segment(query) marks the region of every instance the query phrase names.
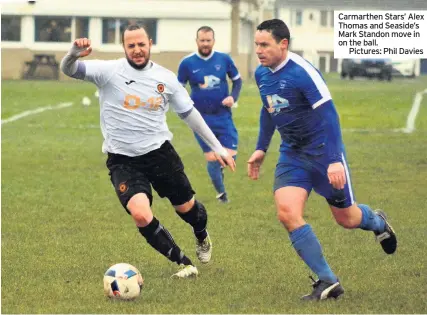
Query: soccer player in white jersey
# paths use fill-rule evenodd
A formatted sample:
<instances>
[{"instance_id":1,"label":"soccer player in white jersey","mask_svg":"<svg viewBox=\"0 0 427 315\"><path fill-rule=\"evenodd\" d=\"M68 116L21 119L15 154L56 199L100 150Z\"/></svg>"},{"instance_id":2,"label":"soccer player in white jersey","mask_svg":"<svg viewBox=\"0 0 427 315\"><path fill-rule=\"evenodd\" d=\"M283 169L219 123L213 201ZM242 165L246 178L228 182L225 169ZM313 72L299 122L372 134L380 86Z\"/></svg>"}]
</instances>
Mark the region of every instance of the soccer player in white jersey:
<instances>
[{"instance_id":1,"label":"soccer player in white jersey","mask_svg":"<svg viewBox=\"0 0 427 315\"><path fill-rule=\"evenodd\" d=\"M166 123L166 114L170 105L185 122L209 144L223 166L227 165L234 171L235 163L232 157L221 145L198 112L193 106L193 102L184 88L178 81L174 73L149 60L152 41L144 28L137 25L129 25L121 35L126 58L115 60L97 60L79 61L78 59L89 55L92 50L90 39L84 38L76 39L67 55L61 60L61 69L67 76L95 83L99 91L101 129L104 139L102 151L108 155L107 164L111 181L122 205L132 217L139 231L151 246L170 260L180 265L180 270L172 276L182 278L197 275L198 270L187 256L179 248L166 228L154 217L151 207L153 197L151 186L156 190L160 197L167 197L180 217L192 227L196 238L196 254L201 263L208 263L211 257L212 244L206 228L207 224L207 213L205 207L193 197L195 193L185 173L182 161L170 142L172 135Z\"/></svg>"}]
</instances>

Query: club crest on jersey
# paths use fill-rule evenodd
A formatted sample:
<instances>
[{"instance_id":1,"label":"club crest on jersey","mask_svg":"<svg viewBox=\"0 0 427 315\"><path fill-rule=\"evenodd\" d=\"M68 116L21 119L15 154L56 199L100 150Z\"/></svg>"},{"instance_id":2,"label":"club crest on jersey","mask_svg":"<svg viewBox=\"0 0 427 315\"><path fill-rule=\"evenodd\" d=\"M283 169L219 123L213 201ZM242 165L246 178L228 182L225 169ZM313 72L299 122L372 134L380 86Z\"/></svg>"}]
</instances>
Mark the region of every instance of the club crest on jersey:
<instances>
[{"instance_id":1,"label":"club crest on jersey","mask_svg":"<svg viewBox=\"0 0 427 315\"><path fill-rule=\"evenodd\" d=\"M286 85L286 80L281 80L280 79L279 84L280 89L284 89Z\"/></svg>"},{"instance_id":2,"label":"club crest on jersey","mask_svg":"<svg viewBox=\"0 0 427 315\"><path fill-rule=\"evenodd\" d=\"M276 94L272 95L267 95L266 98L269 107L267 108L268 112L274 116L280 115L283 111L286 111L289 106L289 102L287 99L283 98Z\"/></svg>"},{"instance_id":3,"label":"club crest on jersey","mask_svg":"<svg viewBox=\"0 0 427 315\"><path fill-rule=\"evenodd\" d=\"M221 68L221 65L215 65L215 68L218 72Z\"/></svg>"},{"instance_id":4,"label":"club crest on jersey","mask_svg":"<svg viewBox=\"0 0 427 315\"><path fill-rule=\"evenodd\" d=\"M126 192L127 192L128 188L128 185L127 187L126 182L121 182L119 185L119 190L121 194L122 192L122 194Z\"/></svg>"},{"instance_id":5,"label":"club crest on jersey","mask_svg":"<svg viewBox=\"0 0 427 315\"><path fill-rule=\"evenodd\" d=\"M165 85L162 83L158 83L157 86L157 92L161 94L165 91Z\"/></svg>"}]
</instances>

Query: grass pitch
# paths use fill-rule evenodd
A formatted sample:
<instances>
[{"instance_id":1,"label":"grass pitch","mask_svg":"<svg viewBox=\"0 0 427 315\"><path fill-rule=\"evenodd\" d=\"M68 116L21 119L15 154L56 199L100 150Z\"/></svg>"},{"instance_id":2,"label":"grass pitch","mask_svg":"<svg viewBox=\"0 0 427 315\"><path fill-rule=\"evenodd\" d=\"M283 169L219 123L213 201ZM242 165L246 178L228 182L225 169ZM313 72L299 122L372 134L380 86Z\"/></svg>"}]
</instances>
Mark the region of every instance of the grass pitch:
<instances>
[{"instance_id":1,"label":"grass pitch","mask_svg":"<svg viewBox=\"0 0 427 315\"><path fill-rule=\"evenodd\" d=\"M131 219L122 208L110 183L101 148L102 138L99 128L99 109L94 95L95 87L89 83L13 81L2 81L2 120L25 111L64 102L73 102L74 106L33 115L2 125L1 227L2 255L1 303L3 313L319 313L427 313L427 224L426 220L427 164L427 93L424 97L412 134L395 131L404 128L415 94L427 88L427 77L410 80L395 79L392 83L373 81L342 81L336 76L328 76L327 81L340 116L357 201L386 210L398 236L399 246L396 255L387 256L374 241L373 233L357 230L350 231L340 228L333 220L325 201L313 192L304 214L320 240L329 263L341 280L346 292L340 300L317 303L303 303L298 298L311 290L308 270L294 251L284 230L276 218L272 192L273 174L278 155L279 135L275 135L258 182L249 181L246 175L246 161L253 151L257 138L260 101L255 84L245 81L238 108L233 111L240 139L236 174L226 173L226 185L231 201L228 205L218 204L207 174L203 155L188 127L173 112L168 115L169 126L174 135L173 143L183 160L189 177L201 201L206 205L209 215L209 230L214 246L212 262L206 266L197 264L200 272L199 278L180 281L168 279L177 267L152 249L139 234ZM135 265L146 280L141 298L132 302L113 302L103 296L102 277L108 267L120 261ZM190 227L177 216L167 200L162 200L155 194L154 213L169 230L182 249L196 262L194 240ZM92 105L87 107L80 105L84 95L93 99Z\"/></svg>"}]
</instances>

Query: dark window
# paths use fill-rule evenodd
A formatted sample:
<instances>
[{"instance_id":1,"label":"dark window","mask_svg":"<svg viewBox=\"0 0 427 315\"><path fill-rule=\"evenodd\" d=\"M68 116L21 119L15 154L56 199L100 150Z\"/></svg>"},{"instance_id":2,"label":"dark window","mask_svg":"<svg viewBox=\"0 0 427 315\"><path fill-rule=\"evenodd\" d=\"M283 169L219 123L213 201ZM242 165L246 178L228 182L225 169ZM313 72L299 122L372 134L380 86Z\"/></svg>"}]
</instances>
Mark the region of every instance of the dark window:
<instances>
[{"instance_id":1,"label":"dark window","mask_svg":"<svg viewBox=\"0 0 427 315\"><path fill-rule=\"evenodd\" d=\"M21 16L3 15L1 17L1 41L15 41L19 42L21 39Z\"/></svg>"},{"instance_id":2,"label":"dark window","mask_svg":"<svg viewBox=\"0 0 427 315\"><path fill-rule=\"evenodd\" d=\"M328 11L320 11L320 24L321 26L325 26L326 28L327 24Z\"/></svg>"},{"instance_id":3,"label":"dark window","mask_svg":"<svg viewBox=\"0 0 427 315\"><path fill-rule=\"evenodd\" d=\"M302 11L298 10L297 12L296 10L296 25L302 25Z\"/></svg>"},{"instance_id":4,"label":"dark window","mask_svg":"<svg viewBox=\"0 0 427 315\"><path fill-rule=\"evenodd\" d=\"M78 38L88 38L89 36L89 18L87 17L76 17L75 20L75 37Z\"/></svg>"},{"instance_id":5,"label":"dark window","mask_svg":"<svg viewBox=\"0 0 427 315\"><path fill-rule=\"evenodd\" d=\"M71 42L71 17L59 17L35 16L35 42Z\"/></svg>"},{"instance_id":6,"label":"dark window","mask_svg":"<svg viewBox=\"0 0 427 315\"><path fill-rule=\"evenodd\" d=\"M102 33L103 43L121 44L120 41L122 32L126 29L127 26L133 24L137 24L144 27L152 39L154 44L158 43L157 42L157 19L149 19L127 18L122 18L118 19L112 18L104 18L102 24ZM119 26L119 30L116 29L116 24L118 20ZM117 31L120 34L116 34Z\"/></svg>"},{"instance_id":7,"label":"dark window","mask_svg":"<svg viewBox=\"0 0 427 315\"><path fill-rule=\"evenodd\" d=\"M103 19L102 22L102 42L105 43L110 43L114 44L115 42L116 23L116 19L113 19L109 18L107 19Z\"/></svg>"}]
</instances>

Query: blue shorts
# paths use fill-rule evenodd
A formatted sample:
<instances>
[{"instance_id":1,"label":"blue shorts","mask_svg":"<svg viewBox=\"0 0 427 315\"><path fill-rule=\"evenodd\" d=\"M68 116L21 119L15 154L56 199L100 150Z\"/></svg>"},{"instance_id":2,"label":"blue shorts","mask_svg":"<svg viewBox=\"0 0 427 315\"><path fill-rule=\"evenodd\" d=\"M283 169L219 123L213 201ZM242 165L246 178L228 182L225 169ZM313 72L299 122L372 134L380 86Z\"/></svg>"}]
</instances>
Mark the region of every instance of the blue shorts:
<instances>
[{"instance_id":1,"label":"blue shorts","mask_svg":"<svg viewBox=\"0 0 427 315\"><path fill-rule=\"evenodd\" d=\"M238 141L238 134L232 119L231 115L226 114L222 116L214 115L203 115L204 120L207 124L219 141L225 148L231 149L237 151ZM204 153L212 151L212 150L195 132L195 136L198 142Z\"/></svg>"},{"instance_id":2,"label":"blue shorts","mask_svg":"<svg viewBox=\"0 0 427 315\"><path fill-rule=\"evenodd\" d=\"M327 174L327 169L329 165L322 157L314 157L303 154L299 154L292 152L280 152L279 160L275 172L274 192L279 188L291 186L304 188L310 194L312 189L327 200L328 204L338 208L346 208L352 205L355 201L351 184L351 180L349 168L347 164L344 151L342 158L342 162L344 166L346 175L346 184L343 190L337 190L330 184Z\"/></svg>"}]
</instances>

